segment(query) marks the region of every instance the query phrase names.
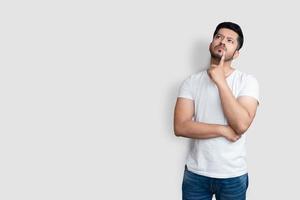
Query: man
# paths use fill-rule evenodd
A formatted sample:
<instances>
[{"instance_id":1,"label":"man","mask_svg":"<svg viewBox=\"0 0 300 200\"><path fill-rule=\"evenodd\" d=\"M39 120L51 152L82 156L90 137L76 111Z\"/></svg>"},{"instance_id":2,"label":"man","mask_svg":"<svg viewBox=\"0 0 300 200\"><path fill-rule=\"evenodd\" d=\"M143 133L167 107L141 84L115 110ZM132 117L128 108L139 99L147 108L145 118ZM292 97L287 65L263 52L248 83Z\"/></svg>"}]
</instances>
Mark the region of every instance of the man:
<instances>
[{"instance_id":1,"label":"man","mask_svg":"<svg viewBox=\"0 0 300 200\"><path fill-rule=\"evenodd\" d=\"M174 117L174 131L176 136L191 138L192 142L186 162L182 186L182 195L184 200L211 200L214 194L217 200L245 200L248 186L248 176L246 160L246 151L245 146L246 132L255 117L259 99L259 86L257 80L252 76L235 69L231 65L232 61L239 56L239 52L243 45L243 34L239 25L231 22L223 22L218 25L213 35L213 39L209 46L209 50L211 55L210 66L208 69L189 76L181 85L175 108Z\"/></svg>"}]
</instances>

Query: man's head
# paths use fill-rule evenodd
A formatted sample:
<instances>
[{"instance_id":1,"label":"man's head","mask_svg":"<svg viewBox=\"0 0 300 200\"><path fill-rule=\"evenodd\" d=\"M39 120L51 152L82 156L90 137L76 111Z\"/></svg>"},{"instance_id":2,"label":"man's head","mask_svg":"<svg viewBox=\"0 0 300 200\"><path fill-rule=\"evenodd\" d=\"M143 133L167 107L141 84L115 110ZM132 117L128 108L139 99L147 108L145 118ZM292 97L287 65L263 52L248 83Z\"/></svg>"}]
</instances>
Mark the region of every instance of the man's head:
<instances>
[{"instance_id":1,"label":"man's head","mask_svg":"<svg viewBox=\"0 0 300 200\"><path fill-rule=\"evenodd\" d=\"M215 30L213 35L213 39L211 43L210 44L209 48L212 58L219 59L221 58L225 50L226 54L225 61L229 61L235 59L239 54L239 50L242 48L244 39L242 31L239 25L236 24L231 22L223 22L218 25Z\"/></svg>"}]
</instances>

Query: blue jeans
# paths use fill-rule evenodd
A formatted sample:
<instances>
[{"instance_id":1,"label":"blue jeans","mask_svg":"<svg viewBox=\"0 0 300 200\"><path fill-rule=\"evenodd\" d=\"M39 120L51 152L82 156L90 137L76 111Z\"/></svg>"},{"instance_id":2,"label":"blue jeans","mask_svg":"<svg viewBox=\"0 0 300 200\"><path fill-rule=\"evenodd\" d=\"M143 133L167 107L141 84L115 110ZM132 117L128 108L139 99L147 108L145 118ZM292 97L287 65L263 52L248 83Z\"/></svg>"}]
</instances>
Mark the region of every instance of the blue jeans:
<instances>
[{"instance_id":1,"label":"blue jeans","mask_svg":"<svg viewBox=\"0 0 300 200\"><path fill-rule=\"evenodd\" d=\"M237 177L229 178L212 178L196 174L188 170L186 165L185 168L182 186L182 200L212 200L214 194L217 200L246 200L246 193L248 186L248 173Z\"/></svg>"}]
</instances>

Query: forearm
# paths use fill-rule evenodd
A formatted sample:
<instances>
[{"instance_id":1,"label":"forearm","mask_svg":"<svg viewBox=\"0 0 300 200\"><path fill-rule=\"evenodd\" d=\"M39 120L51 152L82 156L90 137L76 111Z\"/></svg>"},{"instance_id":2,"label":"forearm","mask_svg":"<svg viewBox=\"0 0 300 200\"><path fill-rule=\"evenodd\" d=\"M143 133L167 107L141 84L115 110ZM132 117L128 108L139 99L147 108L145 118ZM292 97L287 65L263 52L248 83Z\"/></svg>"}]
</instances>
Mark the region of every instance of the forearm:
<instances>
[{"instance_id":1,"label":"forearm","mask_svg":"<svg viewBox=\"0 0 300 200\"><path fill-rule=\"evenodd\" d=\"M224 113L227 119L229 125L234 129L237 134L241 134L245 132L248 128L251 122L251 119L246 109L242 107L234 96L231 90L226 82L217 85L219 92L220 97L223 110Z\"/></svg>"},{"instance_id":2,"label":"forearm","mask_svg":"<svg viewBox=\"0 0 300 200\"><path fill-rule=\"evenodd\" d=\"M175 125L175 132L176 136L180 136L189 138L198 139L205 139L218 137L223 136L222 133L224 126L215 124L210 124L199 122L197 122L190 120L189 121L183 122L179 124Z\"/></svg>"}]
</instances>

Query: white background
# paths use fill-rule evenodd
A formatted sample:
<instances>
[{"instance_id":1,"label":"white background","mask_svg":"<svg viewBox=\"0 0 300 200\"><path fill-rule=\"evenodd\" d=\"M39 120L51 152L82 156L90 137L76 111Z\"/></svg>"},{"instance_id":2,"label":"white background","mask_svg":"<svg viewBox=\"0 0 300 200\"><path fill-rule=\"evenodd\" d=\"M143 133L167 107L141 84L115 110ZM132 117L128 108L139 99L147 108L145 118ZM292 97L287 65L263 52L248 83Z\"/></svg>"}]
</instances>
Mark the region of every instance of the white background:
<instances>
[{"instance_id":1,"label":"white background","mask_svg":"<svg viewBox=\"0 0 300 200\"><path fill-rule=\"evenodd\" d=\"M179 85L189 75L205 68L209 58L208 46L216 25L224 21L232 21L241 25L245 36L245 43L239 58L233 63L235 67L256 77L260 83L261 101L253 126L248 130L248 161L250 181L248 196L249 200L294 199L298 197L299 164L299 104L299 96L297 88L299 84L299 44L300 35L298 7L295 1L199 1L120 1L12 1L0 2L0 199L6 200L77 199L141 199L145 200L161 199L170 200L181 199L181 186L188 139L175 137L172 130L173 112Z\"/></svg>"}]
</instances>

